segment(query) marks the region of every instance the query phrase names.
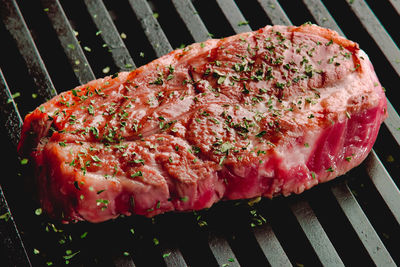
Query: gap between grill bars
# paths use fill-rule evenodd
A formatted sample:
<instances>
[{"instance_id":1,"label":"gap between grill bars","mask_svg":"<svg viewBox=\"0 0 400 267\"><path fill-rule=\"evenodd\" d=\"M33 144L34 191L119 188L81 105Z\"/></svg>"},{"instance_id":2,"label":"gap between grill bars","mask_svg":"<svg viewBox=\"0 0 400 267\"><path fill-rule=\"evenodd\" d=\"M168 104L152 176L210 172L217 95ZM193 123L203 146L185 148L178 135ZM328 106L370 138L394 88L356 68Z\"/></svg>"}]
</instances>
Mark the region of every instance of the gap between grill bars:
<instances>
[{"instance_id":1,"label":"gap between grill bars","mask_svg":"<svg viewBox=\"0 0 400 267\"><path fill-rule=\"evenodd\" d=\"M392 178L399 167L386 164L386 158L380 158L382 153L375 148L361 167L363 172L352 171L348 177L312 190L300 196L270 201L264 200L252 210L241 207L225 207L223 203L208 213L162 216L154 220L145 220L117 222L108 224L122 229L115 236L125 235L123 228L132 230L136 233L123 238L125 246L108 253L88 250L91 259L82 260L81 266L88 266L101 260L117 266L145 266L146 262L168 266L249 266L253 262L271 266L308 265L342 266L353 262L345 248L346 238L334 236L334 227L324 219L327 215L316 202L316 195L336 209L336 214L349 236L349 244L358 246L355 250L360 255L366 256L363 261L366 265L393 266L399 263L399 256L394 254L397 243L393 239L400 236L400 195L397 181ZM116 70L129 70L139 65L133 58L160 57L173 49L171 43L177 43L178 33L171 31L162 16L163 12L179 23L183 33L182 40L204 41L212 36L214 22L231 28L220 31L232 34L251 30L253 18L249 14L256 9L265 15L265 21L287 25L298 18L291 16L290 1L262 0L245 1L219 0L208 3L215 9L208 12L223 15L217 17L207 14L207 6L203 1L177 0L164 1L128 0L120 8L110 1L86 0L78 4L83 11L74 10L70 2L45 0L35 1L30 4L8 0L1 0L2 32L14 43L33 85L33 93L43 102L56 94L55 84L62 80L55 71L47 67L49 61L43 41L37 38L42 34L32 18L39 17L50 24L49 29L56 39L50 41L63 53L76 82L72 81L71 86L85 83L107 73L105 67L102 74L95 70L100 68L93 63L93 54L97 53L88 44L95 38L109 54L102 56ZM366 47L383 55L378 64L388 63L385 69L391 74L384 75L382 82L399 81L400 67L400 53L397 45L365 1L338 2L339 9L349 13L361 28L370 47ZM26 266L43 263L34 252L34 240L28 240L31 228L21 221L23 217L18 210L12 211L10 219L1 221L3 244L15 257L9 258L8 262ZM15 95L16 76L10 73L13 69L1 62L0 69L3 133L15 148L18 141L22 120L22 104ZM335 30L342 34L355 31L344 23L329 1L299 0L295 5L303 8L296 11L318 24ZM368 184L394 227L389 238L382 232L379 219L371 217L371 206L364 202L353 188L354 181ZM388 117L385 123L389 145L394 146L397 153L400 143L400 120L397 111L399 105L389 92ZM129 14L132 23L145 39L148 45L141 47L146 53L127 45L133 36L121 34L122 23ZM2 185L5 195L1 191L2 214L10 214L6 200L8 187ZM83 32L96 29L96 37L85 38L75 27L81 28ZM291 229L284 233L285 225L280 216L290 221ZM305 256L295 251L294 245L303 245ZM250 222L267 218L263 224L250 227ZM94 232L100 234L102 230L107 229L107 225L95 226ZM235 222L227 226L220 221L227 218ZM152 259L145 259L144 252L152 253ZM396 1L390 1L389 5L398 8ZM226 214L227 209L238 214ZM21 229L25 229L28 233L20 234ZM327 192L326 196L320 195L320 191ZM115 241L111 233L107 238ZM206 228L198 225L207 223ZM170 233L171 228L178 234ZM40 10L40 15L32 13ZM288 239L291 233L294 240ZM28 10L33 5L36 9Z\"/></svg>"}]
</instances>

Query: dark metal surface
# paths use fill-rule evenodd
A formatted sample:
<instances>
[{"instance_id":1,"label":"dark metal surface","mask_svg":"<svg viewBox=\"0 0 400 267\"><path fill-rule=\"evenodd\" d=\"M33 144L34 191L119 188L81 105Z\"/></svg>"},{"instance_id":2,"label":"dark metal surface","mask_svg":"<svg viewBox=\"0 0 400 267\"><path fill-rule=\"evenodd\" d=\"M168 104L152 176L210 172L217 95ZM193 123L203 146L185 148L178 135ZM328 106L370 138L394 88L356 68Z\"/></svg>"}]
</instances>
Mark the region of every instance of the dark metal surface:
<instances>
[{"instance_id":1,"label":"dark metal surface","mask_svg":"<svg viewBox=\"0 0 400 267\"><path fill-rule=\"evenodd\" d=\"M300 200L291 204L291 209L312 246L322 264L326 266L344 266L344 265L340 257L337 253L329 238L326 233L323 229L312 209L308 203L304 200Z\"/></svg>"},{"instance_id":2,"label":"dark metal surface","mask_svg":"<svg viewBox=\"0 0 400 267\"><path fill-rule=\"evenodd\" d=\"M16 44L21 54L25 61L27 68L37 87L38 92L42 98L49 99L57 94L53 84L52 83L46 68L34 42L32 38L22 15L17 4L13 1L2 1L2 7L0 11L2 16L3 22L5 26L16 42Z\"/></svg>"},{"instance_id":3,"label":"dark metal surface","mask_svg":"<svg viewBox=\"0 0 400 267\"><path fill-rule=\"evenodd\" d=\"M209 33L200 17L200 14L198 13L190 0L172 0L175 7L181 18L190 32L195 42L200 42L210 38Z\"/></svg>"},{"instance_id":4,"label":"dark metal surface","mask_svg":"<svg viewBox=\"0 0 400 267\"><path fill-rule=\"evenodd\" d=\"M0 217L1 215L0 224L0 250L1 262L2 266L32 266L27 255L19 233L6 201L1 186L0 187Z\"/></svg>"},{"instance_id":5,"label":"dark metal surface","mask_svg":"<svg viewBox=\"0 0 400 267\"><path fill-rule=\"evenodd\" d=\"M400 191L387 171L383 166L382 162L379 159L375 151L372 151L366 160L366 165L368 173L372 181L384 200L398 223L400 224Z\"/></svg>"},{"instance_id":6,"label":"dark metal surface","mask_svg":"<svg viewBox=\"0 0 400 267\"><path fill-rule=\"evenodd\" d=\"M290 261L282 247L274 232L269 223L270 222L265 222L264 224L254 228L254 234L257 241L264 254L271 266L291 266Z\"/></svg>"},{"instance_id":7,"label":"dark metal surface","mask_svg":"<svg viewBox=\"0 0 400 267\"><path fill-rule=\"evenodd\" d=\"M90 67L82 48L79 43L71 26L59 2L60 1L47 0L42 1L42 5L48 9L47 14L55 31L56 32L62 46L65 54L68 58L72 69L77 77L78 81L83 84L91 80L95 79L93 72Z\"/></svg>"},{"instance_id":8,"label":"dark metal surface","mask_svg":"<svg viewBox=\"0 0 400 267\"><path fill-rule=\"evenodd\" d=\"M348 188L346 184L340 184L332 187L332 191L338 202L340 206L352 225L358 236L374 262L378 266L396 266L392 258L377 234L375 230L359 205L351 192Z\"/></svg>"},{"instance_id":9,"label":"dark metal surface","mask_svg":"<svg viewBox=\"0 0 400 267\"><path fill-rule=\"evenodd\" d=\"M389 117L385 122L373 150L365 162L347 175L327 184L321 185L299 196L266 200L250 205L244 203L220 203L208 210L196 213L160 215L152 220L138 217L124 218L97 225L83 224L62 226L35 212L38 206L29 195L15 193L21 192L21 166L12 167L14 173L0 180L0 208L0 234L3 241L0 250L1 260L15 266L71 265L84 266L270 266L341 266L345 265L374 266L393 266L400 264L398 249L400 237L400 207L399 174L400 119L397 111L400 106L391 87L400 82L400 55L397 36L379 10L375 13L369 0L339 1L297 0L217 0L213 1L187 0L129 0L117 3L111 0L57 1L44 0L24 1L0 0L2 48L0 52L0 101L2 146L10 156L3 163L10 167L20 161L15 152L23 117L38 104L49 99L59 91L67 90L98 77L137 67L171 51L176 44L204 41L212 36L219 38L263 26L263 21L286 25L303 23L307 20L332 29L360 43L360 47L368 53L387 92ZM399 0L389 0L383 4L394 9L389 15L398 20ZM256 18L251 14L263 14Z\"/></svg>"},{"instance_id":10,"label":"dark metal surface","mask_svg":"<svg viewBox=\"0 0 400 267\"><path fill-rule=\"evenodd\" d=\"M124 71L129 70L135 67L134 63L113 22L102 1L100 0L84 0L85 3L93 21L99 31L98 32L102 38L104 42L105 46L111 54L114 62L116 66L119 70Z\"/></svg>"},{"instance_id":11,"label":"dark metal surface","mask_svg":"<svg viewBox=\"0 0 400 267\"><path fill-rule=\"evenodd\" d=\"M135 14L140 22L145 34L152 45L157 57L159 57L166 54L173 50L167 38L162 30L160 25L157 20L153 15L153 13L147 1L143 0L129 0L130 5Z\"/></svg>"},{"instance_id":12,"label":"dark metal surface","mask_svg":"<svg viewBox=\"0 0 400 267\"><path fill-rule=\"evenodd\" d=\"M22 126L23 122L13 98L8 86L1 69L0 70L0 110L5 119L4 123L4 127L10 140L15 147L19 140L19 132Z\"/></svg>"}]
</instances>

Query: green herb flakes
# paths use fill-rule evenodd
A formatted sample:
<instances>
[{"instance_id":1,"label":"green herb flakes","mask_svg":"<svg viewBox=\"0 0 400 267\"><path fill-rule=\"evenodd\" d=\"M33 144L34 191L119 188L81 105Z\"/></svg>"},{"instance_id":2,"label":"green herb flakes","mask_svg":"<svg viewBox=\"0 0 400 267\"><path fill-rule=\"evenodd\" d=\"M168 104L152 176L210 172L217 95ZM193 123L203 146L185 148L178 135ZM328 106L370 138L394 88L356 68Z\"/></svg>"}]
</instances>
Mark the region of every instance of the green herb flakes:
<instances>
[{"instance_id":1,"label":"green herb flakes","mask_svg":"<svg viewBox=\"0 0 400 267\"><path fill-rule=\"evenodd\" d=\"M12 215L8 212L5 213L1 215L0 216L0 220L3 220L7 222L11 216Z\"/></svg>"},{"instance_id":2,"label":"green herb flakes","mask_svg":"<svg viewBox=\"0 0 400 267\"><path fill-rule=\"evenodd\" d=\"M21 95L20 92L17 92L13 94L12 93L11 98L7 99L7 103L11 103L13 100L14 99L20 96Z\"/></svg>"},{"instance_id":3,"label":"green herb flakes","mask_svg":"<svg viewBox=\"0 0 400 267\"><path fill-rule=\"evenodd\" d=\"M87 231L83 233L79 236L81 237L79 238L84 239L87 237L88 233Z\"/></svg>"},{"instance_id":4,"label":"green herb flakes","mask_svg":"<svg viewBox=\"0 0 400 267\"><path fill-rule=\"evenodd\" d=\"M219 165L222 166L224 161L225 161L226 157L226 155L225 155L222 157L221 158L219 161Z\"/></svg>"},{"instance_id":5,"label":"green herb flakes","mask_svg":"<svg viewBox=\"0 0 400 267\"><path fill-rule=\"evenodd\" d=\"M65 255L62 257L66 260L68 260L72 258L78 254L79 253L81 252L79 251L77 251L73 253L72 252L71 250L66 250L66 255Z\"/></svg>"},{"instance_id":6,"label":"green herb flakes","mask_svg":"<svg viewBox=\"0 0 400 267\"><path fill-rule=\"evenodd\" d=\"M312 179L316 179L316 175L315 172L311 172Z\"/></svg>"},{"instance_id":7,"label":"green herb flakes","mask_svg":"<svg viewBox=\"0 0 400 267\"><path fill-rule=\"evenodd\" d=\"M164 258L166 258L170 256L171 254L171 252L167 252L169 253L165 253L161 256Z\"/></svg>"},{"instance_id":8,"label":"green herb flakes","mask_svg":"<svg viewBox=\"0 0 400 267\"><path fill-rule=\"evenodd\" d=\"M159 241L155 236L153 239L153 244L157 246L158 244L159 246Z\"/></svg>"},{"instance_id":9,"label":"green herb flakes","mask_svg":"<svg viewBox=\"0 0 400 267\"><path fill-rule=\"evenodd\" d=\"M142 172L140 170L138 171L133 174L131 174L131 176L132 178L140 176L143 176Z\"/></svg>"},{"instance_id":10,"label":"green herb flakes","mask_svg":"<svg viewBox=\"0 0 400 267\"><path fill-rule=\"evenodd\" d=\"M266 133L266 131L264 130L262 131L255 135L255 136L259 138L263 137Z\"/></svg>"},{"instance_id":11,"label":"green herb flakes","mask_svg":"<svg viewBox=\"0 0 400 267\"><path fill-rule=\"evenodd\" d=\"M35 211L35 215L39 216L40 215L42 214L42 209L41 208L37 208Z\"/></svg>"},{"instance_id":12,"label":"green herb flakes","mask_svg":"<svg viewBox=\"0 0 400 267\"><path fill-rule=\"evenodd\" d=\"M110 72L110 68L111 67L107 66L106 67L102 69L102 71L105 75L106 74Z\"/></svg>"}]
</instances>

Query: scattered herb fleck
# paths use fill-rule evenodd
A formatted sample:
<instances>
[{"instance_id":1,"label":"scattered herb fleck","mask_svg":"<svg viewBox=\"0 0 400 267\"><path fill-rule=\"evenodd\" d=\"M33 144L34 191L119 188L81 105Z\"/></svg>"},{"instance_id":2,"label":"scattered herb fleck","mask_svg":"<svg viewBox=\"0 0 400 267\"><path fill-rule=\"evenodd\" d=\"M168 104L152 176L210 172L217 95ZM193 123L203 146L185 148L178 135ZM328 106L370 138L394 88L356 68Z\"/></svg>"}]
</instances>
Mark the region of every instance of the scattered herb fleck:
<instances>
[{"instance_id":1,"label":"scattered herb fleck","mask_svg":"<svg viewBox=\"0 0 400 267\"><path fill-rule=\"evenodd\" d=\"M171 254L171 252L167 252L169 253L165 253L161 256L164 258L166 258L170 256Z\"/></svg>"},{"instance_id":2,"label":"scattered herb fleck","mask_svg":"<svg viewBox=\"0 0 400 267\"><path fill-rule=\"evenodd\" d=\"M3 220L7 222L9 220L10 216L11 216L9 212L7 212L1 215L0 216L0 220Z\"/></svg>"},{"instance_id":3,"label":"scattered herb fleck","mask_svg":"<svg viewBox=\"0 0 400 267\"><path fill-rule=\"evenodd\" d=\"M256 135L256 137L260 138L264 136L266 133L266 131L264 130L260 132Z\"/></svg>"},{"instance_id":4,"label":"scattered herb fleck","mask_svg":"<svg viewBox=\"0 0 400 267\"><path fill-rule=\"evenodd\" d=\"M41 208L37 208L35 211L35 214L38 216L42 214L42 209Z\"/></svg>"},{"instance_id":5,"label":"scattered herb fleck","mask_svg":"<svg viewBox=\"0 0 400 267\"><path fill-rule=\"evenodd\" d=\"M250 24L249 23L249 21L242 21L238 23L238 26L242 26Z\"/></svg>"},{"instance_id":6,"label":"scattered herb fleck","mask_svg":"<svg viewBox=\"0 0 400 267\"><path fill-rule=\"evenodd\" d=\"M134 177L143 176L142 172L140 170L138 171L133 174L131 174L132 179Z\"/></svg>"},{"instance_id":7,"label":"scattered herb fleck","mask_svg":"<svg viewBox=\"0 0 400 267\"><path fill-rule=\"evenodd\" d=\"M107 66L106 67L102 69L102 71L105 75L106 74L110 72L110 68L111 67Z\"/></svg>"}]
</instances>

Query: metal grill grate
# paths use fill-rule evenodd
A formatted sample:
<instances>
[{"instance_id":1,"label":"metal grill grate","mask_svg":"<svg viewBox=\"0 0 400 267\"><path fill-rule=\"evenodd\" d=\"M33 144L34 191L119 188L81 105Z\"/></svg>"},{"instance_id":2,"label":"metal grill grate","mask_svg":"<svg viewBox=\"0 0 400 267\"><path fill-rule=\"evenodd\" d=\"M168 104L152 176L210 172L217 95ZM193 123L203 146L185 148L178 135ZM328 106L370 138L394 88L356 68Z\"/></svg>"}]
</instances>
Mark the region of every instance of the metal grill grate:
<instances>
[{"instance_id":1,"label":"metal grill grate","mask_svg":"<svg viewBox=\"0 0 400 267\"><path fill-rule=\"evenodd\" d=\"M11 156L2 161L10 174L2 176L0 192L0 260L11 266L34 266L70 264L80 266L278 266L337 266L350 265L371 266L394 266L400 263L398 249L400 237L400 203L399 178L400 118L396 111L400 109L393 86L400 83L400 51L398 47L400 36L393 22L399 20L399 0L382 1L378 6L374 0L335 1L302 0L218 0L214 1L186 0L130 0L126 1L96 0L73 1L45 0L21 1L1 0L0 48L0 81L1 141L3 151ZM82 223L75 225L61 226L34 212L38 205L31 201L30 188L23 186L30 176L29 167L22 165L15 151L23 116L38 105L56 94L55 87L61 92L104 75L134 68L165 54L181 44L204 41L212 36L222 37L272 24L301 24L308 21L333 29L355 41L368 53L383 85L387 87L389 117L382 127L373 151L362 165L332 182L320 185L301 195L262 201L250 207L245 203L219 203L207 211L183 214L165 214L152 219L136 217L120 219L96 225Z\"/></svg>"}]
</instances>

